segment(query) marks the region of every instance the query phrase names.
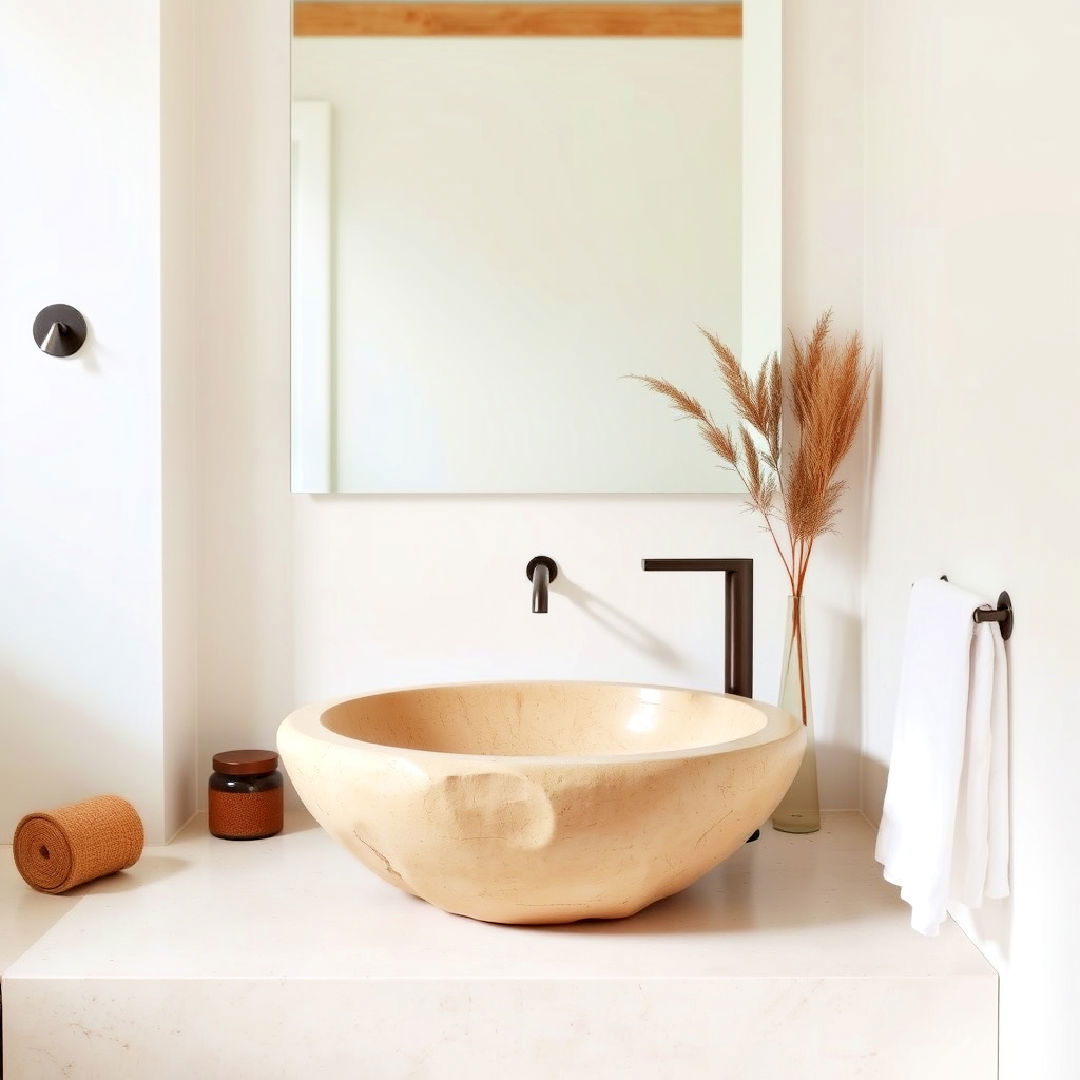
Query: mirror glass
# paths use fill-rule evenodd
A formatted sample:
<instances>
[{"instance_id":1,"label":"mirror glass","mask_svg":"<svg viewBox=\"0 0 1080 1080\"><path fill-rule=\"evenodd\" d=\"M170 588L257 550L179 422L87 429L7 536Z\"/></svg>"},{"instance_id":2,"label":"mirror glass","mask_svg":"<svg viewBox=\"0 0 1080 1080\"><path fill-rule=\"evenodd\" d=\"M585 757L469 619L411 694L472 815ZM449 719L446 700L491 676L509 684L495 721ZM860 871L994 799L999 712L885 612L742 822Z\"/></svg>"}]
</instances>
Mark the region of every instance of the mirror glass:
<instances>
[{"instance_id":1,"label":"mirror glass","mask_svg":"<svg viewBox=\"0 0 1080 1080\"><path fill-rule=\"evenodd\" d=\"M755 137L744 85L745 41L737 19L715 36L632 33L544 36L489 25L462 36L386 27L373 18L386 4L310 5L338 18L304 19L305 3L296 3L292 49L293 491L321 493L640 493L734 491L739 483L657 396L624 374L663 375L698 396L726 423L730 411L698 325L709 329L756 365L777 343L780 282L763 269L750 276L744 254L757 228L767 238L779 216L779 184L752 173L746 154L780 139L775 118L763 117ZM663 5L626 4L625 11L654 12ZM589 12L588 3L550 6Z\"/></svg>"}]
</instances>

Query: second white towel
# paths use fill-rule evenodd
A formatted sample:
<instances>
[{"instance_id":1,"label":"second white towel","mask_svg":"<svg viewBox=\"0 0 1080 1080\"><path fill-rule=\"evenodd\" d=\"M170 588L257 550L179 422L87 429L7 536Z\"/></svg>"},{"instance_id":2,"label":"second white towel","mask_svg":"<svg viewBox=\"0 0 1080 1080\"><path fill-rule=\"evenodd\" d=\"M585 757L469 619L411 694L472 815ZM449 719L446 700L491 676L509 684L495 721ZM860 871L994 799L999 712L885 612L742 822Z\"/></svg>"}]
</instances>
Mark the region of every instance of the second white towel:
<instances>
[{"instance_id":1,"label":"second white towel","mask_svg":"<svg viewBox=\"0 0 1080 1080\"><path fill-rule=\"evenodd\" d=\"M951 901L978 908L984 897L998 898L1008 894L1007 668L1003 643L996 623L973 624L972 613L985 600L943 581L921 580L913 586L884 813L875 851L887 879L901 887L901 896L912 906L912 927L924 934L936 935Z\"/></svg>"}]
</instances>

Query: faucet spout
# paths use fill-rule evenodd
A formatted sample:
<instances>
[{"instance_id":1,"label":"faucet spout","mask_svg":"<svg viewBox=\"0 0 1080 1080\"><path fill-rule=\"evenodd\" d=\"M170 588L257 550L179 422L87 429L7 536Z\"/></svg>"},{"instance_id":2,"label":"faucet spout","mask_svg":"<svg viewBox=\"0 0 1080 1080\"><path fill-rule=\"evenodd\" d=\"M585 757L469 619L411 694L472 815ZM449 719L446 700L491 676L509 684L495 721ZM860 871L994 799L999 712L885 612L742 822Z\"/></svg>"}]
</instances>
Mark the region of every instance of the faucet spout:
<instances>
[{"instance_id":1,"label":"faucet spout","mask_svg":"<svg viewBox=\"0 0 1080 1080\"><path fill-rule=\"evenodd\" d=\"M548 613L548 592L549 572L545 564L539 564L534 571L533 578L532 607L533 613Z\"/></svg>"},{"instance_id":2,"label":"faucet spout","mask_svg":"<svg viewBox=\"0 0 1080 1080\"><path fill-rule=\"evenodd\" d=\"M532 613L548 613L548 584L557 577L558 571L557 564L548 556L536 556L528 562L526 569L526 575L533 582L532 603Z\"/></svg>"}]
</instances>

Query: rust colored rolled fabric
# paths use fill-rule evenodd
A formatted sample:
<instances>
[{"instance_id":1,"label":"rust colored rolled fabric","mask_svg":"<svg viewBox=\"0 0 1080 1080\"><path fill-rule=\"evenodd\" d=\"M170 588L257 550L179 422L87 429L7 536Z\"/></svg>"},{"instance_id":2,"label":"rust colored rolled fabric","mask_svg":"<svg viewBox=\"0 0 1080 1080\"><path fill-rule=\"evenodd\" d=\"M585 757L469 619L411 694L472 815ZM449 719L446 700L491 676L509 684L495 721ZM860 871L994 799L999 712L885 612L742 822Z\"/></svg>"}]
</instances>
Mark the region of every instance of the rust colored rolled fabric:
<instances>
[{"instance_id":1,"label":"rust colored rolled fabric","mask_svg":"<svg viewBox=\"0 0 1080 1080\"><path fill-rule=\"evenodd\" d=\"M145 836L141 820L133 805L117 795L100 795L78 803L45 812L28 814L18 823L13 842L13 853L17 868L27 884L37 890L50 893L61 893L99 877L130 867L140 858Z\"/></svg>"}]
</instances>

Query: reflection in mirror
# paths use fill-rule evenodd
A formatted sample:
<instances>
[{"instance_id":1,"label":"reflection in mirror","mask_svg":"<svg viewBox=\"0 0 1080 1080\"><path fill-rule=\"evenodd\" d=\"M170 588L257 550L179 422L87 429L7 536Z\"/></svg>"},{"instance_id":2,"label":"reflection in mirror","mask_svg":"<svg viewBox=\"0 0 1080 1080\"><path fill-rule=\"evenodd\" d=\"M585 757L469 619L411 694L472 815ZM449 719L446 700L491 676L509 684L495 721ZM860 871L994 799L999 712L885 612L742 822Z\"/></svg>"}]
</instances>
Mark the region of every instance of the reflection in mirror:
<instances>
[{"instance_id":1,"label":"reflection in mirror","mask_svg":"<svg viewBox=\"0 0 1080 1080\"><path fill-rule=\"evenodd\" d=\"M738 352L744 343L744 57L739 5L697 5L688 24L671 15L685 5L584 4L296 4L293 46L293 490L311 492L426 493L716 492L737 490L737 481L707 456L688 425L673 423L626 373L659 370L706 401L723 423L728 409L697 326L707 326ZM452 21L463 8L469 37Z\"/></svg>"}]
</instances>

